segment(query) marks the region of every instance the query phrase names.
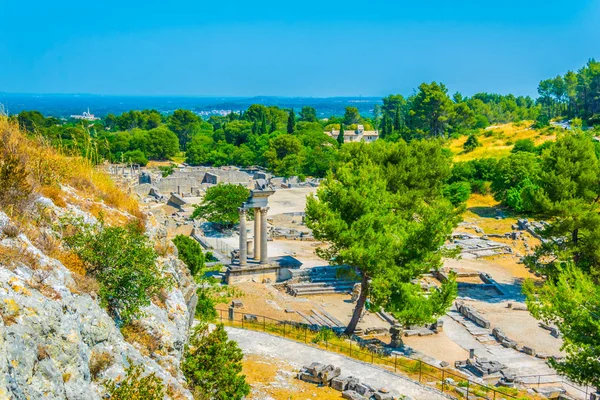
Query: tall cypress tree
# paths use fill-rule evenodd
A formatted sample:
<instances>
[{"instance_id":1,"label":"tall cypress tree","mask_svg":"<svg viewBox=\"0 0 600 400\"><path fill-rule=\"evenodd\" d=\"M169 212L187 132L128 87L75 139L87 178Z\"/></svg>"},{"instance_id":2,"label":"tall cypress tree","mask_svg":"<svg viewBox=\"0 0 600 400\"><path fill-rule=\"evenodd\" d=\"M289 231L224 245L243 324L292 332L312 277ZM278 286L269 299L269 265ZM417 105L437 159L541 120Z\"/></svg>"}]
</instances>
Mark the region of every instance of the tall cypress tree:
<instances>
[{"instance_id":1,"label":"tall cypress tree","mask_svg":"<svg viewBox=\"0 0 600 400\"><path fill-rule=\"evenodd\" d=\"M388 127L389 125L388 120L389 122L389 117L387 113L384 113L383 118L381 124L381 128L380 137L383 138L384 138L390 134L391 132L388 131Z\"/></svg>"},{"instance_id":2,"label":"tall cypress tree","mask_svg":"<svg viewBox=\"0 0 600 400\"><path fill-rule=\"evenodd\" d=\"M287 132L288 134L292 134L294 132L295 122L295 116L294 109L292 108L289 113L287 125Z\"/></svg>"},{"instance_id":3,"label":"tall cypress tree","mask_svg":"<svg viewBox=\"0 0 600 400\"><path fill-rule=\"evenodd\" d=\"M277 126L275 118L273 118L272 122L271 120L270 129L270 133L273 133L276 129L277 131Z\"/></svg>"},{"instance_id":4,"label":"tall cypress tree","mask_svg":"<svg viewBox=\"0 0 600 400\"><path fill-rule=\"evenodd\" d=\"M337 139L338 145L341 147L344 143L344 132L343 123L340 123L340 130Z\"/></svg>"},{"instance_id":5,"label":"tall cypress tree","mask_svg":"<svg viewBox=\"0 0 600 400\"><path fill-rule=\"evenodd\" d=\"M267 133L267 126L266 117L263 113L261 123L261 135Z\"/></svg>"},{"instance_id":6,"label":"tall cypress tree","mask_svg":"<svg viewBox=\"0 0 600 400\"><path fill-rule=\"evenodd\" d=\"M396 108L394 120L394 124L393 126L395 131L399 132L401 128L400 106L399 104L398 104Z\"/></svg>"}]
</instances>

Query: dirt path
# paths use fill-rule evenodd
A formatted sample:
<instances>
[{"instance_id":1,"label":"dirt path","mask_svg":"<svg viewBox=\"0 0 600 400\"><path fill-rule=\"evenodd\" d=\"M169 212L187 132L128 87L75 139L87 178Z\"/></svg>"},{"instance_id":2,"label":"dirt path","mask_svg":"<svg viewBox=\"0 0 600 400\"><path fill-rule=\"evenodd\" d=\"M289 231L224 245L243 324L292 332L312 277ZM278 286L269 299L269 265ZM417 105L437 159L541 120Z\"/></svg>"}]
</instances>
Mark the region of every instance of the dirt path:
<instances>
[{"instance_id":1,"label":"dirt path","mask_svg":"<svg viewBox=\"0 0 600 400\"><path fill-rule=\"evenodd\" d=\"M385 387L415 399L432 400L448 399L438 391L421 385L413 381L380 368L354 360L344 356L319 349L265 333L226 327L230 339L237 342L245 354L256 354L280 359L299 369L316 361L326 364L332 364L340 367L344 376L352 376L359 377L362 381L370 384L375 387Z\"/></svg>"}]
</instances>

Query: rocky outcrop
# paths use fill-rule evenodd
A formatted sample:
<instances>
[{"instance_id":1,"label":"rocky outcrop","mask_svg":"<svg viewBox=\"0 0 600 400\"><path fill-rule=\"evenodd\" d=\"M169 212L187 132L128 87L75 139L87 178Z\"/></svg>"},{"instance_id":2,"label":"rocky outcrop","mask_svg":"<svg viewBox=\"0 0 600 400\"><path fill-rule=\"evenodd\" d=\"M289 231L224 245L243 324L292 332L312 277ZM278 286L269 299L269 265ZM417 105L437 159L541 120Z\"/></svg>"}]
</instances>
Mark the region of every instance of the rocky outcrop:
<instances>
[{"instance_id":1,"label":"rocky outcrop","mask_svg":"<svg viewBox=\"0 0 600 400\"><path fill-rule=\"evenodd\" d=\"M74 274L58 260L48 256L22 233L15 237L0 234L0 249L15 255L8 264L6 257L0 257L0 392L0 398L23 399L101 399L105 391L104 385L107 379L113 379L124 375L125 369L130 363L143 366L145 373L154 373L163 380L173 398L192 398L179 367L196 303L196 286L185 265L173 255L162 257L158 260L165 272L173 277L172 289L144 310L144 316L135 323L140 335L152 342L150 346L139 339L128 342L113 320L99 304L94 294L81 290ZM67 211L54 206L49 199L42 199L40 203L57 218ZM73 206L70 211L90 221L94 218ZM0 211L0 228L11 223L8 217ZM158 229L148 229L149 234L159 238Z\"/></svg>"}]
</instances>

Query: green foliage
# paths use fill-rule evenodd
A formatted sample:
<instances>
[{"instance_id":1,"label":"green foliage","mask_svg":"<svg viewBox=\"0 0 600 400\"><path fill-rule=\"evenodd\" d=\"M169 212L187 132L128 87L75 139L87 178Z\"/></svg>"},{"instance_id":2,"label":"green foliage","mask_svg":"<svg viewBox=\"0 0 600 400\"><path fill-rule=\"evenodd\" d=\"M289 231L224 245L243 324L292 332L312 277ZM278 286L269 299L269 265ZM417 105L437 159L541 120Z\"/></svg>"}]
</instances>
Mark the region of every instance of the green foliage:
<instances>
[{"instance_id":1,"label":"green foliage","mask_svg":"<svg viewBox=\"0 0 600 400\"><path fill-rule=\"evenodd\" d=\"M168 118L168 126L171 131L175 133L178 139L179 145L182 149L186 149L188 143L193 133L199 129L200 118L195 114L188 110L178 109Z\"/></svg>"},{"instance_id":2,"label":"green foliage","mask_svg":"<svg viewBox=\"0 0 600 400\"><path fill-rule=\"evenodd\" d=\"M123 153L122 160L128 163L138 164L142 166L146 166L148 163L148 159L145 154L141 150L137 149L129 151Z\"/></svg>"},{"instance_id":3,"label":"green foliage","mask_svg":"<svg viewBox=\"0 0 600 400\"><path fill-rule=\"evenodd\" d=\"M153 373L143 376L144 367L137 365L132 365L129 359L130 364L125 371L125 376L123 380L119 381L110 380L106 382L106 390L111 400L161 400L166 396L166 391L162 380Z\"/></svg>"},{"instance_id":4,"label":"green foliage","mask_svg":"<svg viewBox=\"0 0 600 400\"><path fill-rule=\"evenodd\" d=\"M494 195L497 200L505 202L510 206L519 208L521 209L516 211L523 211L522 206L523 202L520 198L523 189L534 190L536 185L534 183L538 181L540 172L540 166L538 157L534 154L526 152L518 152L498 161L495 177L493 177L492 188ZM509 196L510 191L510 201L507 203ZM529 211L535 211L531 208Z\"/></svg>"},{"instance_id":5,"label":"green foliage","mask_svg":"<svg viewBox=\"0 0 600 400\"><path fill-rule=\"evenodd\" d=\"M239 222L239 208L248 198L251 192L247 188L241 185L219 183L218 185L208 188L201 204L197 206L192 215L192 219L202 217L208 221L219 224L225 227L230 227Z\"/></svg>"},{"instance_id":6,"label":"green foliage","mask_svg":"<svg viewBox=\"0 0 600 400\"><path fill-rule=\"evenodd\" d=\"M337 138L337 142L339 147L341 147L344 143L345 140L344 135L345 135L343 123L340 124L340 129Z\"/></svg>"},{"instance_id":7,"label":"green foliage","mask_svg":"<svg viewBox=\"0 0 600 400\"><path fill-rule=\"evenodd\" d=\"M250 386L246 383L245 376L241 375L243 354L236 342L229 340L223 325L217 325L213 331L209 333L208 324L199 324L194 328L188 344L185 350L181 368L193 392L195 399L240 400L250 393Z\"/></svg>"},{"instance_id":8,"label":"green foliage","mask_svg":"<svg viewBox=\"0 0 600 400\"><path fill-rule=\"evenodd\" d=\"M174 156L179 152L179 142L177 136L165 126L161 127L155 128L147 132L147 145L146 150L147 156L151 159L160 160L164 160Z\"/></svg>"},{"instance_id":9,"label":"green foliage","mask_svg":"<svg viewBox=\"0 0 600 400\"><path fill-rule=\"evenodd\" d=\"M333 331L327 327L323 326L319 329L319 330L316 336L312 339L312 343L316 343L317 344L323 342L329 342L335 335Z\"/></svg>"},{"instance_id":10,"label":"green foliage","mask_svg":"<svg viewBox=\"0 0 600 400\"><path fill-rule=\"evenodd\" d=\"M179 259L183 261L188 267L192 276L195 276L205 268L205 257L200 244L195 240L188 236L178 235L172 240L176 247L177 247Z\"/></svg>"},{"instance_id":11,"label":"green foliage","mask_svg":"<svg viewBox=\"0 0 600 400\"><path fill-rule=\"evenodd\" d=\"M469 135L463 146L465 152L470 152L481 146L481 145L476 134L472 134L470 135Z\"/></svg>"},{"instance_id":12,"label":"green foliage","mask_svg":"<svg viewBox=\"0 0 600 400\"><path fill-rule=\"evenodd\" d=\"M157 256L147 237L134 224L126 227L110 227L101 222L99 225L91 226L79 224L74 234L65 237L65 242L85 263L87 273L95 277L100 286L99 295L102 305L107 308L113 317L125 324L141 314L141 308L150 305L152 297L160 293L161 289L168 287L169 282L162 274L156 263Z\"/></svg>"},{"instance_id":13,"label":"green foliage","mask_svg":"<svg viewBox=\"0 0 600 400\"><path fill-rule=\"evenodd\" d=\"M317 116L316 109L313 107L309 106L305 106L301 108L300 117L301 121L312 122L317 122Z\"/></svg>"},{"instance_id":14,"label":"green foliage","mask_svg":"<svg viewBox=\"0 0 600 400\"><path fill-rule=\"evenodd\" d=\"M444 195L454 206L458 206L468 200L471 194L471 186L469 182L461 181L459 182L455 182L445 186L443 190Z\"/></svg>"},{"instance_id":15,"label":"green foliage","mask_svg":"<svg viewBox=\"0 0 600 400\"><path fill-rule=\"evenodd\" d=\"M532 127L536 129L541 129L550 125L550 118L546 115L544 114L540 114L536 119Z\"/></svg>"},{"instance_id":16,"label":"green foliage","mask_svg":"<svg viewBox=\"0 0 600 400\"><path fill-rule=\"evenodd\" d=\"M269 149L265 152L264 156L270 168L277 174L287 177L295 175L300 175L302 172L302 167L304 156L303 147L301 142L295 135L283 134L277 136L269 142Z\"/></svg>"},{"instance_id":17,"label":"green foliage","mask_svg":"<svg viewBox=\"0 0 600 400\"><path fill-rule=\"evenodd\" d=\"M354 107L346 107L344 116L342 124L349 125L357 124L361 122L361 117L358 108Z\"/></svg>"},{"instance_id":18,"label":"green foliage","mask_svg":"<svg viewBox=\"0 0 600 400\"><path fill-rule=\"evenodd\" d=\"M421 141L390 143L382 141L369 144L352 143L343 146L341 162L319 187L316 197L308 197L306 212L307 224L317 239L326 242L330 247L318 251L321 257L335 264L353 266L363 277L361 297L367 295L375 307L381 307L399 317L407 319L411 315L417 315L422 322L428 321L449 305L449 296L426 296L411 281L432 268L439 267L442 255L440 248L458 222L460 214L443 195L443 186L450 174L449 157L435 141ZM359 302L347 331L351 332L354 328L364 302ZM452 289L444 287L442 293L451 293Z\"/></svg>"},{"instance_id":19,"label":"green foliage","mask_svg":"<svg viewBox=\"0 0 600 400\"><path fill-rule=\"evenodd\" d=\"M211 322L215 321L218 315L215 307L215 303L209 293L207 289L203 288L199 288L197 292L198 300L196 307L195 314L196 319L205 322Z\"/></svg>"},{"instance_id":20,"label":"green foliage","mask_svg":"<svg viewBox=\"0 0 600 400\"><path fill-rule=\"evenodd\" d=\"M173 174L176 168L176 165L172 164L168 166L159 166L158 168L161 172L162 177L164 178L169 176Z\"/></svg>"},{"instance_id":21,"label":"green foliage","mask_svg":"<svg viewBox=\"0 0 600 400\"><path fill-rule=\"evenodd\" d=\"M528 308L534 317L548 324L555 324L561 332L564 342L562 348L568 356L563 360L550 359L551 366L577 383L600 387L600 286L587 274L571 263L562 263L557 268L557 274L540 287L536 286L534 282L528 280L524 286L524 291L527 296Z\"/></svg>"},{"instance_id":22,"label":"green foliage","mask_svg":"<svg viewBox=\"0 0 600 400\"><path fill-rule=\"evenodd\" d=\"M295 119L295 114L293 108L292 108L289 113L287 125L287 133L289 134L293 134L296 122Z\"/></svg>"},{"instance_id":23,"label":"green foliage","mask_svg":"<svg viewBox=\"0 0 600 400\"><path fill-rule=\"evenodd\" d=\"M409 125L420 135L436 137L442 137L446 136L448 127L454 106L452 101L447 94L447 89L444 84L433 82L431 84L423 83L419 86L419 90L415 96L411 99L411 108L409 114Z\"/></svg>"},{"instance_id":24,"label":"green foliage","mask_svg":"<svg viewBox=\"0 0 600 400\"><path fill-rule=\"evenodd\" d=\"M511 150L512 153L521 152L537 153L537 150L535 145L532 139L522 139L516 141L513 147Z\"/></svg>"}]
</instances>

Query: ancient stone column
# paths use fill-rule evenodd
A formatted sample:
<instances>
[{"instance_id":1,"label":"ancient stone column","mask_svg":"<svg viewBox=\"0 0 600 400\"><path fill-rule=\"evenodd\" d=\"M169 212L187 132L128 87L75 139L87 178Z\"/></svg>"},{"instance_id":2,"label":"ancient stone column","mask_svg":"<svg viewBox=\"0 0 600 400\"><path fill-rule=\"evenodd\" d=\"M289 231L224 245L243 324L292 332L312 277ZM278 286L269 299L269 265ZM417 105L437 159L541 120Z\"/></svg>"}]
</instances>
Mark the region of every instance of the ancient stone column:
<instances>
[{"instance_id":1,"label":"ancient stone column","mask_svg":"<svg viewBox=\"0 0 600 400\"><path fill-rule=\"evenodd\" d=\"M254 250L253 257L255 261L259 261L260 259L261 248L260 243L261 243L260 239L261 225L261 213L260 208L254 208Z\"/></svg>"},{"instance_id":2,"label":"ancient stone column","mask_svg":"<svg viewBox=\"0 0 600 400\"><path fill-rule=\"evenodd\" d=\"M265 264L268 262L267 241L267 217L268 207L264 207L260 209L261 213L261 225L260 232L261 236L260 243L261 252L260 259L261 264Z\"/></svg>"},{"instance_id":3,"label":"ancient stone column","mask_svg":"<svg viewBox=\"0 0 600 400\"><path fill-rule=\"evenodd\" d=\"M246 210L243 208L239 208L239 216L240 220L239 225L239 264L241 268L247 265L247 241L246 218Z\"/></svg>"}]
</instances>

